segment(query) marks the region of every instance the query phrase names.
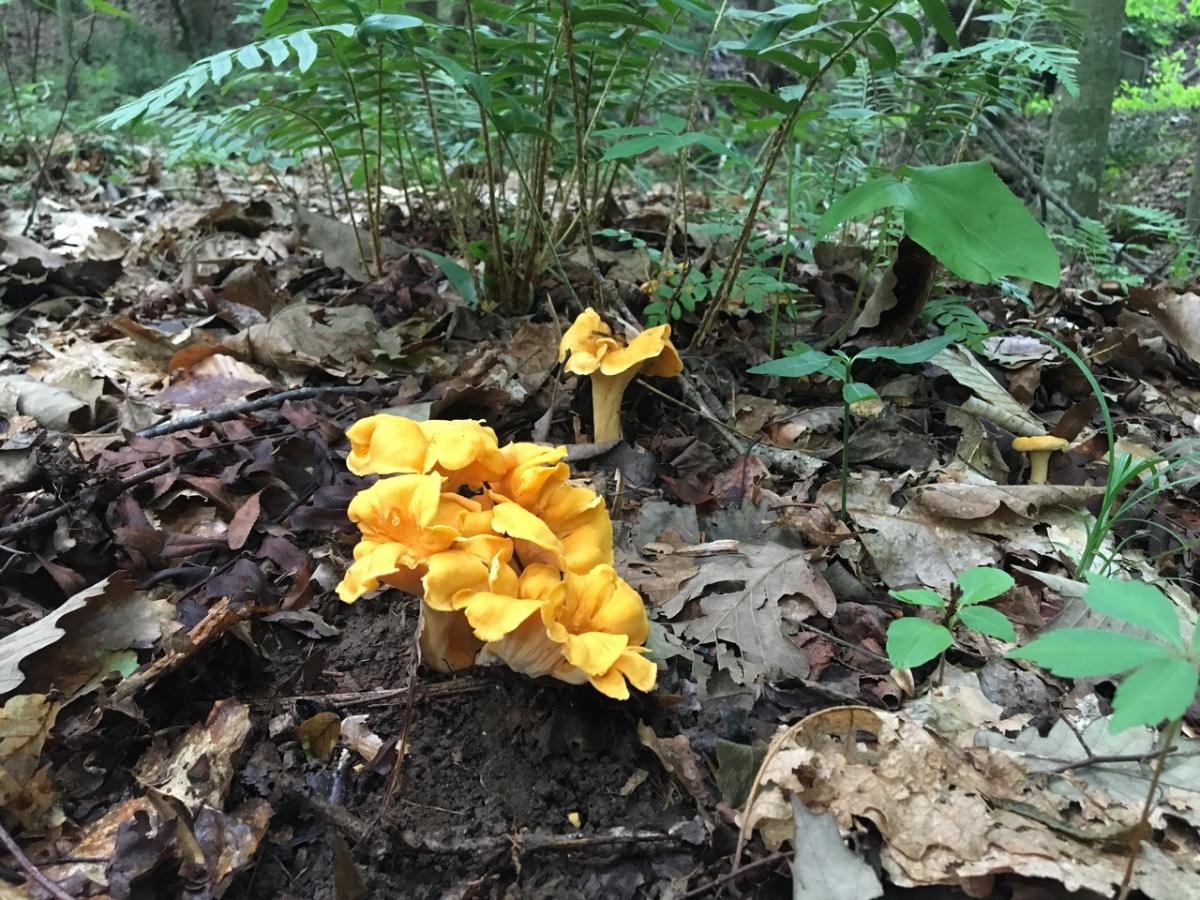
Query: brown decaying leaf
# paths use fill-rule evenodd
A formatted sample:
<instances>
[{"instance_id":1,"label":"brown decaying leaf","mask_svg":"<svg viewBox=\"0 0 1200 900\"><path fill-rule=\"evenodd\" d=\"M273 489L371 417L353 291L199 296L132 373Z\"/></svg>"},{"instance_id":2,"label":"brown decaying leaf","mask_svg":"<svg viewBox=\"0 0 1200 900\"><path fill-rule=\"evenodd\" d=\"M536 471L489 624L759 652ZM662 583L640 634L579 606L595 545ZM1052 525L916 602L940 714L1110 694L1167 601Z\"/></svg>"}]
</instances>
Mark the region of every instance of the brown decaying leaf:
<instances>
[{"instance_id":1,"label":"brown decaying leaf","mask_svg":"<svg viewBox=\"0 0 1200 900\"><path fill-rule=\"evenodd\" d=\"M100 671L105 655L114 650L150 647L175 615L175 608L168 600L155 598L150 592L136 590L130 577L124 573L119 573L66 600L58 609L32 624L18 630L0 640L0 695L9 693L19 687L28 692L46 692L52 687L70 698Z\"/></svg>"},{"instance_id":2,"label":"brown decaying leaf","mask_svg":"<svg viewBox=\"0 0 1200 900\"><path fill-rule=\"evenodd\" d=\"M667 772L676 778L702 810L710 808L712 803L712 795L704 776L702 762L693 749L686 735L677 735L669 738L659 737L649 725L639 722L638 733L641 743L652 751Z\"/></svg>"},{"instance_id":3,"label":"brown decaying leaf","mask_svg":"<svg viewBox=\"0 0 1200 900\"><path fill-rule=\"evenodd\" d=\"M1200 363L1200 293L1175 293L1167 286L1155 288L1133 287L1128 294L1131 309L1150 315L1158 325L1165 337L1195 363Z\"/></svg>"},{"instance_id":4,"label":"brown decaying leaf","mask_svg":"<svg viewBox=\"0 0 1200 900\"><path fill-rule=\"evenodd\" d=\"M328 759L337 743L341 730L341 722L336 713L327 711L318 713L301 723L296 730L304 750L310 757L323 761Z\"/></svg>"},{"instance_id":5,"label":"brown decaying leaf","mask_svg":"<svg viewBox=\"0 0 1200 900\"><path fill-rule=\"evenodd\" d=\"M0 813L4 819L18 822L27 832L39 833L64 821L62 810L58 809L49 776L49 766L40 767L41 754L45 741L53 727L59 706L43 694L24 694L11 697L0 711Z\"/></svg>"},{"instance_id":6,"label":"brown decaying leaf","mask_svg":"<svg viewBox=\"0 0 1200 900\"><path fill-rule=\"evenodd\" d=\"M260 514L260 501L262 490L251 495L239 508L230 522L227 534L229 549L238 550L244 546Z\"/></svg>"},{"instance_id":7,"label":"brown decaying leaf","mask_svg":"<svg viewBox=\"0 0 1200 900\"><path fill-rule=\"evenodd\" d=\"M703 643L716 645L718 666L729 671L738 683L750 682L760 675L773 679L785 676L807 677L808 665L804 653L784 637L780 601L792 594L808 599L822 616L832 618L837 601L823 576L808 561L808 552L778 544L741 544L738 553L704 558L699 573L684 583L680 591L658 609L659 618L675 620L669 626L678 636ZM686 619L680 616L693 601L697 604Z\"/></svg>"},{"instance_id":8,"label":"brown decaying leaf","mask_svg":"<svg viewBox=\"0 0 1200 900\"><path fill-rule=\"evenodd\" d=\"M233 776L234 762L244 743L251 727L249 707L234 700L221 700L214 704L205 723L192 726L171 752L163 743L156 743L143 756L135 770L135 775L140 783L178 800L194 815L202 805L222 810Z\"/></svg>"},{"instance_id":9,"label":"brown decaying leaf","mask_svg":"<svg viewBox=\"0 0 1200 900\"><path fill-rule=\"evenodd\" d=\"M907 717L859 707L842 707L822 711L779 731L777 751L766 761L759 780L762 787L743 816L744 827L757 830L772 850L795 838L791 797L798 797L813 813L831 812L843 834L858 832L866 820L884 839L879 861L892 882L901 887L937 884L976 888L982 879L1005 873L1054 880L1067 891L1089 890L1108 896L1122 880L1128 845L1113 828L1102 829L1079 811L1078 800L1060 794L1050 783L1032 776L1012 754L976 747L954 749ZM1135 867L1133 886L1155 900L1200 894L1200 875L1194 864L1199 845L1194 833L1172 827L1169 837L1144 850ZM1101 796L1089 798L1084 809L1105 809L1108 821L1130 825L1139 819L1140 801L1120 807Z\"/></svg>"}]
</instances>

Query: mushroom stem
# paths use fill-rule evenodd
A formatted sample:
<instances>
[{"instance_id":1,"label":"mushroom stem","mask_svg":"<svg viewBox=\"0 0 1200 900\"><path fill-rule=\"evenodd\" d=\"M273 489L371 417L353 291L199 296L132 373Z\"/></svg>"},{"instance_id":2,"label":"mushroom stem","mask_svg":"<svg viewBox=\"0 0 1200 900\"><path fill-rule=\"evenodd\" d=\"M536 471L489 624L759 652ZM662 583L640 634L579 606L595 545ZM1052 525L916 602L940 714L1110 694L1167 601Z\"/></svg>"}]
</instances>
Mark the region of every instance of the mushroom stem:
<instances>
[{"instance_id":1,"label":"mushroom stem","mask_svg":"<svg viewBox=\"0 0 1200 900\"><path fill-rule=\"evenodd\" d=\"M601 443L620 440L621 436L620 410L624 392L642 366L634 366L613 375L606 375L597 370L591 375L593 416L593 440L597 443Z\"/></svg>"},{"instance_id":2,"label":"mushroom stem","mask_svg":"<svg viewBox=\"0 0 1200 900\"><path fill-rule=\"evenodd\" d=\"M1053 451L1049 450L1042 451L1031 451L1029 455L1030 457L1030 472L1029 483L1039 485L1047 483L1048 465L1049 459Z\"/></svg>"}]
</instances>

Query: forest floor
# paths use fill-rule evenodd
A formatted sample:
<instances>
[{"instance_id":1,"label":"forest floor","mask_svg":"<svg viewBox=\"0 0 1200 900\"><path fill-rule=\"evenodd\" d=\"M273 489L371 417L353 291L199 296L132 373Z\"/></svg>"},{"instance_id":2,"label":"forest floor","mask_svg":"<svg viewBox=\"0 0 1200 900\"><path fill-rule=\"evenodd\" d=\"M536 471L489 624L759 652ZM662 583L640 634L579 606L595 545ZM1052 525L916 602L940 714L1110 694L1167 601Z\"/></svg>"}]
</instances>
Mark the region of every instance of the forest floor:
<instances>
[{"instance_id":1,"label":"forest floor","mask_svg":"<svg viewBox=\"0 0 1200 900\"><path fill-rule=\"evenodd\" d=\"M448 253L445 228L430 211L390 210L386 237L397 246L380 277L362 277L351 229L303 200L306 184L262 175L127 173L119 189L83 153L63 160L26 236L27 209L9 208L0 221L0 414L0 808L26 859L0 855L0 897L511 898L759 896L809 898L1110 896L1120 884L1154 764L1155 733L1145 728L1109 735L1110 679L1061 680L1004 658L1002 642L963 631L942 666L895 672L884 654L887 624L904 609L888 592L920 584L944 593L971 566L1003 567L1017 583L997 604L1025 641L1053 622L1092 623L1071 573L1102 485L1106 444L1087 379L1048 342L1028 333L991 338L973 353L954 347L920 366L876 361L854 369L881 402L855 411L845 520L837 518L842 422L841 385L823 378L780 380L744 373L765 359L770 314L731 308L715 344L683 353L685 376L634 385L626 399L624 443L591 445L586 383L559 371L557 341L577 309L561 286L547 280L544 307L518 316L469 309L429 258L401 247ZM618 570L647 599L659 688L620 703L587 688L534 680L492 666L436 675L417 663L415 598L387 590L347 606L333 594L355 543L345 505L363 483L345 469L347 426L384 409L417 418L484 418L502 438L568 444L574 476L605 496L615 522ZM1194 284L1125 289L1069 270L1061 288L1018 297L971 285L970 306L989 326L1037 326L1080 354L1102 386L1125 453L1182 460L1200 434L1200 294ZM1165 767L1131 885L1147 898L1200 897L1200 767L1195 706ZM1153 494L1104 543L1119 570L1159 585L1193 623L1200 499L1191 482ZM816 316L785 326L782 342L836 332L858 292L860 255L834 248L816 264L789 264ZM1031 485L1008 430L962 409L970 396L1073 442L1051 462L1049 485ZM636 310L650 266L644 251L614 243L597 249L609 290ZM671 200L628 194L610 225L662 243ZM1179 171L1146 169L1145 184L1182 184ZM674 331L682 350L696 323L686 317ZM586 290L581 251L565 260Z\"/></svg>"}]
</instances>

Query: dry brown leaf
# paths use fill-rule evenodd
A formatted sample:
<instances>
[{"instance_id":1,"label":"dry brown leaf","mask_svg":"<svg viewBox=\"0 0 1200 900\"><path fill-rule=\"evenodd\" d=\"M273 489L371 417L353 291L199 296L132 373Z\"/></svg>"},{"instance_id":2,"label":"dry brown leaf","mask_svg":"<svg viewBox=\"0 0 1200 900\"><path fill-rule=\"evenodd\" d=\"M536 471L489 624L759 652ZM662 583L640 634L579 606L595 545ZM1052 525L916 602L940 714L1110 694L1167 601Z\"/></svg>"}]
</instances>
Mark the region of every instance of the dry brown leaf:
<instances>
[{"instance_id":1,"label":"dry brown leaf","mask_svg":"<svg viewBox=\"0 0 1200 900\"><path fill-rule=\"evenodd\" d=\"M305 752L311 757L323 761L328 759L339 738L342 723L336 713L325 711L308 718L298 726L297 733Z\"/></svg>"},{"instance_id":2,"label":"dry brown leaf","mask_svg":"<svg viewBox=\"0 0 1200 900\"><path fill-rule=\"evenodd\" d=\"M260 500L262 491L258 491L246 499L231 519L227 532L228 544L231 550L239 550L244 546L259 517L261 510Z\"/></svg>"},{"instance_id":3,"label":"dry brown leaf","mask_svg":"<svg viewBox=\"0 0 1200 900\"><path fill-rule=\"evenodd\" d=\"M368 714L361 714L347 717L340 722L340 741L368 762L373 762L384 744L383 739L373 732L367 724Z\"/></svg>"},{"instance_id":4,"label":"dry brown leaf","mask_svg":"<svg viewBox=\"0 0 1200 900\"><path fill-rule=\"evenodd\" d=\"M638 734L642 744L652 751L667 772L677 779L703 810L711 806L712 798L703 774L704 768L686 736L678 735L668 738L658 737L650 725L639 722Z\"/></svg>"},{"instance_id":5,"label":"dry brown leaf","mask_svg":"<svg viewBox=\"0 0 1200 900\"><path fill-rule=\"evenodd\" d=\"M303 373L316 370L343 376L356 371L374 372L370 362L377 345L378 324L371 310L361 306L321 307L313 304L297 303L278 310L268 322L255 325L223 341L223 347L234 356L289 373Z\"/></svg>"},{"instance_id":6,"label":"dry brown leaf","mask_svg":"<svg viewBox=\"0 0 1200 900\"><path fill-rule=\"evenodd\" d=\"M1200 293L1175 293L1165 286L1157 288L1132 287L1129 296L1130 308L1145 313L1152 317L1168 340L1195 362L1200 363Z\"/></svg>"},{"instance_id":7,"label":"dry brown leaf","mask_svg":"<svg viewBox=\"0 0 1200 900\"><path fill-rule=\"evenodd\" d=\"M232 780L235 758L241 749L250 730L250 715L248 706L232 700L221 700L214 704L205 723L192 726L171 752L163 743L156 743L144 754L135 771L135 775L140 783L178 800L194 815L203 804L218 810L222 809Z\"/></svg>"},{"instance_id":8,"label":"dry brown leaf","mask_svg":"<svg viewBox=\"0 0 1200 900\"><path fill-rule=\"evenodd\" d=\"M152 646L166 625L174 620L175 608L168 600L155 598L151 593L137 590L127 574L118 573L67 599L61 606L38 621L16 631L0 640L0 696L21 687L28 692L46 692L52 687L70 698L102 669L103 661L110 652L132 648L143 649Z\"/></svg>"},{"instance_id":9,"label":"dry brown leaf","mask_svg":"<svg viewBox=\"0 0 1200 900\"><path fill-rule=\"evenodd\" d=\"M796 595L810 602L824 616L833 617L837 601L824 577L809 562L807 551L776 544L741 544L738 552L702 559L699 573L685 582L680 591L658 609L659 618L676 620L669 625L674 634L701 643L715 645L718 667L728 670L738 684L752 681L761 676L771 679L787 676L807 677L809 664L803 652L784 637L782 599ZM696 608L691 618L677 619L693 601Z\"/></svg>"},{"instance_id":10,"label":"dry brown leaf","mask_svg":"<svg viewBox=\"0 0 1200 900\"><path fill-rule=\"evenodd\" d=\"M1139 819L1139 804L1114 805L1105 796L1080 800L1062 796L1048 782L1031 775L1012 754L976 747L956 750L907 717L859 707L845 707L822 711L780 731L778 750L763 766L760 790L744 814L745 827L758 830L770 849L794 839L792 795L815 813L831 811L844 834L860 831L865 820L884 838L880 862L893 883L903 888L936 884L974 888L992 876L1010 873L1056 881L1067 891L1089 890L1110 896L1124 875L1126 842L1123 831ZM1194 833L1175 827L1163 841L1144 847L1135 868L1133 886L1155 900L1200 895L1200 874L1194 865L1199 844Z\"/></svg>"},{"instance_id":11,"label":"dry brown leaf","mask_svg":"<svg viewBox=\"0 0 1200 900\"><path fill-rule=\"evenodd\" d=\"M220 348L207 345L193 345L172 357L170 364L177 373L169 386L156 395L155 400L176 407L199 409L208 409L245 398L250 393L271 388L273 383L247 364L220 352ZM181 356L189 352L193 356L199 357L194 363Z\"/></svg>"},{"instance_id":12,"label":"dry brown leaf","mask_svg":"<svg viewBox=\"0 0 1200 900\"><path fill-rule=\"evenodd\" d=\"M26 831L37 833L60 824L65 818L57 806L49 777L49 766L39 766L43 746L54 724L59 706L43 694L25 694L11 697L0 711L0 809L7 818L15 819Z\"/></svg>"}]
</instances>

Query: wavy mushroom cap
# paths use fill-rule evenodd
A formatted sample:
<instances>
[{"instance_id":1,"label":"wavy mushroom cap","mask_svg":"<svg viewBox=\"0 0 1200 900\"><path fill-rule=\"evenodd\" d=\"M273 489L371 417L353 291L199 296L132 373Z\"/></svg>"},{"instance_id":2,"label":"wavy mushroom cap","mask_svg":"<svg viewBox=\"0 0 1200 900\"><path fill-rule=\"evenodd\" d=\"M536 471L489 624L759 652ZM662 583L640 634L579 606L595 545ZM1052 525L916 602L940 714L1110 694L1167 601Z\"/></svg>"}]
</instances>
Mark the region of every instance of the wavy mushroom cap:
<instances>
[{"instance_id":1,"label":"wavy mushroom cap","mask_svg":"<svg viewBox=\"0 0 1200 900\"><path fill-rule=\"evenodd\" d=\"M564 461L568 452L564 446L551 447L527 442L514 442L500 449L506 464L506 471L503 477L491 485L495 493L528 509L538 509L543 504L545 497L568 479L570 474L568 465Z\"/></svg>"},{"instance_id":2,"label":"wavy mushroom cap","mask_svg":"<svg viewBox=\"0 0 1200 900\"><path fill-rule=\"evenodd\" d=\"M358 525L363 538L354 550L355 560L338 586L338 593L343 601L351 602L383 583L411 592L418 590L427 560L433 555L448 549L464 535L464 523L482 511L480 503L442 490L443 478L438 475L407 474L383 479L355 496L348 508L348 517Z\"/></svg>"},{"instance_id":3,"label":"wavy mushroom cap","mask_svg":"<svg viewBox=\"0 0 1200 900\"><path fill-rule=\"evenodd\" d=\"M1026 436L1014 438L1012 445L1013 449L1022 452L1032 452L1059 451L1067 449L1070 444L1066 439L1049 435L1042 435L1038 436Z\"/></svg>"},{"instance_id":4,"label":"wavy mushroom cap","mask_svg":"<svg viewBox=\"0 0 1200 900\"><path fill-rule=\"evenodd\" d=\"M644 656L649 624L640 596L607 565L597 566L585 574L560 574L550 566L532 565L521 574L516 597L489 594L471 598L466 605L467 618L479 639L486 641L485 653L505 662L512 669L536 677L547 674L569 683L589 683L611 698L628 699L628 683L645 692L654 688L658 669Z\"/></svg>"},{"instance_id":5,"label":"wavy mushroom cap","mask_svg":"<svg viewBox=\"0 0 1200 900\"><path fill-rule=\"evenodd\" d=\"M497 503L493 506L492 528L496 533L511 538L522 566L543 564L552 566L561 571L584 572L599 564L611 564L613 560L612 525L604 500L588 488L564 483L558 485L531 509L507 500L502 495L492 494Z\"/></svg>"},{"instance_id":6,"label":"wavy mushroom cap","mask_svg":"<svg viewBox=\"0 0 1200 900\"><path fill-rule=\"evenodd\" d=\"M670 339L671 328L668 324L647 329L627 342L618 339L596 311L589 306L575 321L563 336L559 349L559 361L566 359L565 370L574 374L590 375L598 371L603 375L612 376L637 368L641 373L654 376L671 377L683 372L682 362Z\"/></svg>"},{"instance_id":7,"label":"wavy mushroom cap","mask_svg":"<svg viewBox=\"0 0 1200 900\"><path fill-rule=\"evenodd\" d=\"M420 422L400 416L379 414L358 421L346 432L352 447L346 466L356 475L416 473L436 473L447 477L451 491L461 486L477 488L486 482L502 476L506 469L495 432L477 420L432 420Z\"/></svg>"},{"instance_id":8,"label":"wavy mushroom cap","mask_svg":"<svg viewBox=\"0 0 1200 900\"><path fill-rule=\"evenodd\" d=\"M610 328L593 308L588 307L576 319L564 334L560 341L558 361L562 362L566 358L565 370L580 375L590 375L599 368L602 358L611 351L621 347L621 342L614 337Z\"/></svg>"}]
</instances>

